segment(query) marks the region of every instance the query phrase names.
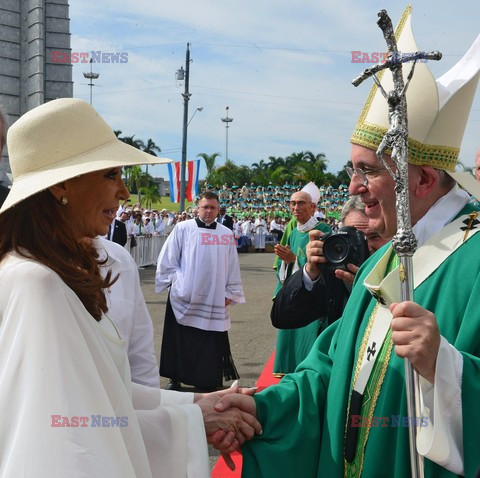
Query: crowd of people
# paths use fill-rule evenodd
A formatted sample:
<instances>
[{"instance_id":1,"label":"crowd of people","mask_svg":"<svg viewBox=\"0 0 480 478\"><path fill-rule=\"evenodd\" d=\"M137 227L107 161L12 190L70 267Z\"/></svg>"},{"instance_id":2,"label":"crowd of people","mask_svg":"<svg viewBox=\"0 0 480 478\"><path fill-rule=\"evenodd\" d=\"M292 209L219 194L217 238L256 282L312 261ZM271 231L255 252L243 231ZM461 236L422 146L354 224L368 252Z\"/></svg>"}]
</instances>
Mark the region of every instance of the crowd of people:
<instances>
[{"instance_id":1,"label":"crowd of people","mask_svg":"<svg viewBox=\"0 0 480 478\"><path fill-rule=\"evenodd\" d=\"M288 224L293 217L289 196L285 206L280 214L274 215L277 211L270 213L249 212L240 213L231 207L220 206L217 220L233 231L239 252L248 252L252 250L265 252L267 244L274 245L280 242ZM127 240L123 237L151 237L157 235L164 236L169 234L176 224L199 217L198 206L194 206L181 213L165 210L143 208L139 203L132 205L128 202L121 205L118 210L114 226L109 233L108 238L125 246ZM314 214L316 218L328 224L331 230L337 230L340 222L341 210L349 195L342 194L336 202L333 209L326 207L319 200ZM116 240L115 233L117 228L122 228L126 232L117 235L122 240ZM298 188L296 186L292 191L292 195Z\"/></svg>"},{"instance_id":2,"label":"crowd of people","mask_svg":"<svg viewBox=\"0 0 480 478\"><path fill-rule=\"evenodd\" d=\"M225 207L228 214L239 219L257 217L259 213L264 219L279 217L287 220L291 215L289 204L291 195L301 190L304 186L302 182L290 184L287 180L283 185L274 185L270 182L267 186L246 183L240 187L234 184L229 187L226 183L220 188L214 187L207 183L203 186L204 191L211 191L218 195L221 207ZM337 188L327 185L319 187L320 193L318 207L327 217L334 217L338 219L342 207L349 195L347 185L341 185Z\"/></svg>"}]
</instances>

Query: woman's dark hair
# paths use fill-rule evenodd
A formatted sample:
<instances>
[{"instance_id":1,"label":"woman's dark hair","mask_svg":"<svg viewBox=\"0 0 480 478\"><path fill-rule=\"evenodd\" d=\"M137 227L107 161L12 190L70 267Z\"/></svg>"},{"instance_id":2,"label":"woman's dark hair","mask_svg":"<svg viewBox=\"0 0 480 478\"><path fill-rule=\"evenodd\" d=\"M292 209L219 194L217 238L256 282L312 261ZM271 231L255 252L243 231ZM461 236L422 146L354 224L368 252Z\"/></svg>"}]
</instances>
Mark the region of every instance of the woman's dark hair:
<instances>
[{"instance_id":1,"label":"woman's dark hair","mask_svg":"<svg viewBox=\"0 0 480 478\"><path fill-rule=\"evenodd\" d=\"M103 289L110 287L116 281L111 279L111 270L104 279L100 273L98 254L91 241L79 241L74 237L72 225L65 219L62 210L63 206L58 203L50 192L46 190L30 197L0 215L0 262L9 251L15 251L22 256L36 260L56 272L65 283L69 287L74 291L90 314L98 321L107 309L106 299Z\"/></svg>"}]
</instances>

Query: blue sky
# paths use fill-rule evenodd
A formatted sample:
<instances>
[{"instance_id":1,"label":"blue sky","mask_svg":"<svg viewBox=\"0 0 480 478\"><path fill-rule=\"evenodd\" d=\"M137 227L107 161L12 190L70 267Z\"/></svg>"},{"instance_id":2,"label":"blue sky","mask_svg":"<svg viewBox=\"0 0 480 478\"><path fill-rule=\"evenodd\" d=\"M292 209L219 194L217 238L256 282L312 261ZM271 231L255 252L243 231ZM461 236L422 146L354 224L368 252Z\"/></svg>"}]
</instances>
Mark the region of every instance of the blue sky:
<instances>
[{"instance_id":1,"label":"blue sky","mask_svg":"<svg viewBox=\"0 0 480 478\"><path fill-rule=\"evenodd\" d=\"M115 0L77 0L70 2L72 52L128 52L128 63L96 63L93 70L101 74L93 91L93 105L113 128L145 140L152 138L162 149L161 155L180 161L181 155L183 115L183 85L176 82L175 73L185 62L186 43L191 43L189 119L199 106L204 110L196 113L188 129L188 159L194 159L198 153L221 153L217 166L225 162L225 125L221 121L227 105L233 121L229 130L228 155L235 163L248 165L271 156L287 156L293 152L309 151L326 154L330 171L336 173L348 161L350 149L349 139L371 84L354 88L350 82L368 65L352 63L352 50L369 52L384 51L385 45L381 31L376 25L377 12L385 7L396 25L406 4L390 1L371 1L244 0L240 2L213 0ZM413 27L419 48L426 50L440 50L444 55L442 61L430 66L436 78L458 61L479 33L480 3L476 0L453 2L423 0L413 3ZM480 145L480 96L477 92L462 146L461 159L465 164L473 164L475 151ZM89 88L82 74L90 68L88 64L73 64L74 96L89 101ZM155 166L154 175L167 177L166 166ZM201 177L206 173L202 160Z\"/></svg>"}]
</instances>

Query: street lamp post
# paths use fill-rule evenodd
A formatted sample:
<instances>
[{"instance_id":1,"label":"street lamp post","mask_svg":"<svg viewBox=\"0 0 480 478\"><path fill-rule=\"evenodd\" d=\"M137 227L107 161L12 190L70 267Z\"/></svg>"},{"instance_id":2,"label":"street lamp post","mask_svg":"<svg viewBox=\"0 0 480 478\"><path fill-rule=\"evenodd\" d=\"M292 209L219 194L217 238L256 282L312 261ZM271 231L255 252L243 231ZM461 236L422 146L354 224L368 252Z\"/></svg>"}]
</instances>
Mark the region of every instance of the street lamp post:
<instances>
[{"instance_id":1,"label":"street lamp post","mask_svg":"<svg viewBox=\"0 0 480 478\"><path fill-rule=\"evenodd\" d=\"M182 150L181 166L180 171L181 176L180 193L180 212L184 212L185 208L186 182L185 178L186 174L187 141L188 117L188 103L191 95L189 92L189 81L190 59L190 54L189 43L187 43L185 70L181 69L177 71L177 80L181 80L184 79L185 85L184 93L182 95L184 99L183 131Z\"/></svg>"},{"instance_id":2,"label":"street lamp post","mask_svg":"<svg viewBox=\"0 0 480 478\"><path fill-rule=\"evenodd\" d=\"M197 111L199 112L203 111L203 107L197 107L187 124L187 128L193 119Z\"/></svg>"},{"instance_id":3,"label":"street lamp post","mask_svg":"<svg viewBox=\"0 0 480 478\"><path fill-rule=\"evenodd\" d=\"M234 119L228 116L229 106L226 106L226 117L222 118L221 117L221 121L225 123L226 129L226 152L225 156L227 162L228 159L228 136L229 122L230 124L233 120Z\"/></svg>"},{"instance_id":4,"label":"street lamp post","mask_svg":"<svg viewBox=\"0 0 480 478\"><path fill-rule=\"evenodd\" d=\"M99 73L94 73L92 70L92 58L90 58L90 72L83 72L83 77L91 81L87 84L90 88L90 105L92 105L92 89L94 85L93 80L99 78Z\"/></svg>"}]
</instances>

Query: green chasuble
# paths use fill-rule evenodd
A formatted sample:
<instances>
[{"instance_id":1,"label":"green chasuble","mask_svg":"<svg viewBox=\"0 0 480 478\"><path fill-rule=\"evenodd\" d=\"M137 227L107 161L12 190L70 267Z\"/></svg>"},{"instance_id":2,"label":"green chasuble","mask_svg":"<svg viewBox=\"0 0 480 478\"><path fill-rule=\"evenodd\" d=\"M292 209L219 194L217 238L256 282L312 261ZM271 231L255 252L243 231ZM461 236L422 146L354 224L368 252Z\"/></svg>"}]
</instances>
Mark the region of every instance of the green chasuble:
<instances>
[{"instance_id":1,"label":"green chasuble","mask_svg":"<svg viewBox=\"0 0 480 478\"><path fill-rule=\"evenodd\" d=\"M307 326L295 329L282 330L278 330L274 368L274 373L288 373L293 372L299 363L307 356L317 337L321 322L320 318ZM305 252L309 239L309 232L301 232L295 227L288 237L287 244L297 257L299 267L303 268L307 260ZM324 222L318 222L312 230L319 230L326 233L331 231L330 227ZM279 279L274 295L276 295L282 286L282 284ZM293 268L293 264L290 264L288 270L287 277L289 277ZM278 275L280 266L277 270L277 277Z\"/></svg>"},{"instance_id":2,"label":"green chasuble","mask_svg":"<svg viewBox=\"0 0 480 478\"><path fill-rule=\"evenodd\" d=\"M377 300L362 286L364 279L387 249L388 244L371 256L360 270L342 318L331 325L320 335L306 359L297 368L295 373L285 376L281 382L255 395L258 417L263 427L263 434L243 445L243 463L242 476L250 478L287 478L299 476L303 478L328 478L344 476L344 440L348 402L358 353L365 330ZM462 392L463 437L465 477L474 477L480 465L479 443L480 415L478 408L480 393L480 233L477 233L452 254L422 283L414 290L414 300L435 314L441 335L463 355ZM371 426L364 451L362 476L366 478L388 477L405 478L410 476L408 429L393 419L408 416L405 394L404 361L392 351L388 358L382 386L375 392L378 396L374 412L374 417L389 417L388 426ZM435 463L425 458L425 478L457 476ZM471 212L473 205L466 205L461 214Z\"/></svg>"}]
</instances>

